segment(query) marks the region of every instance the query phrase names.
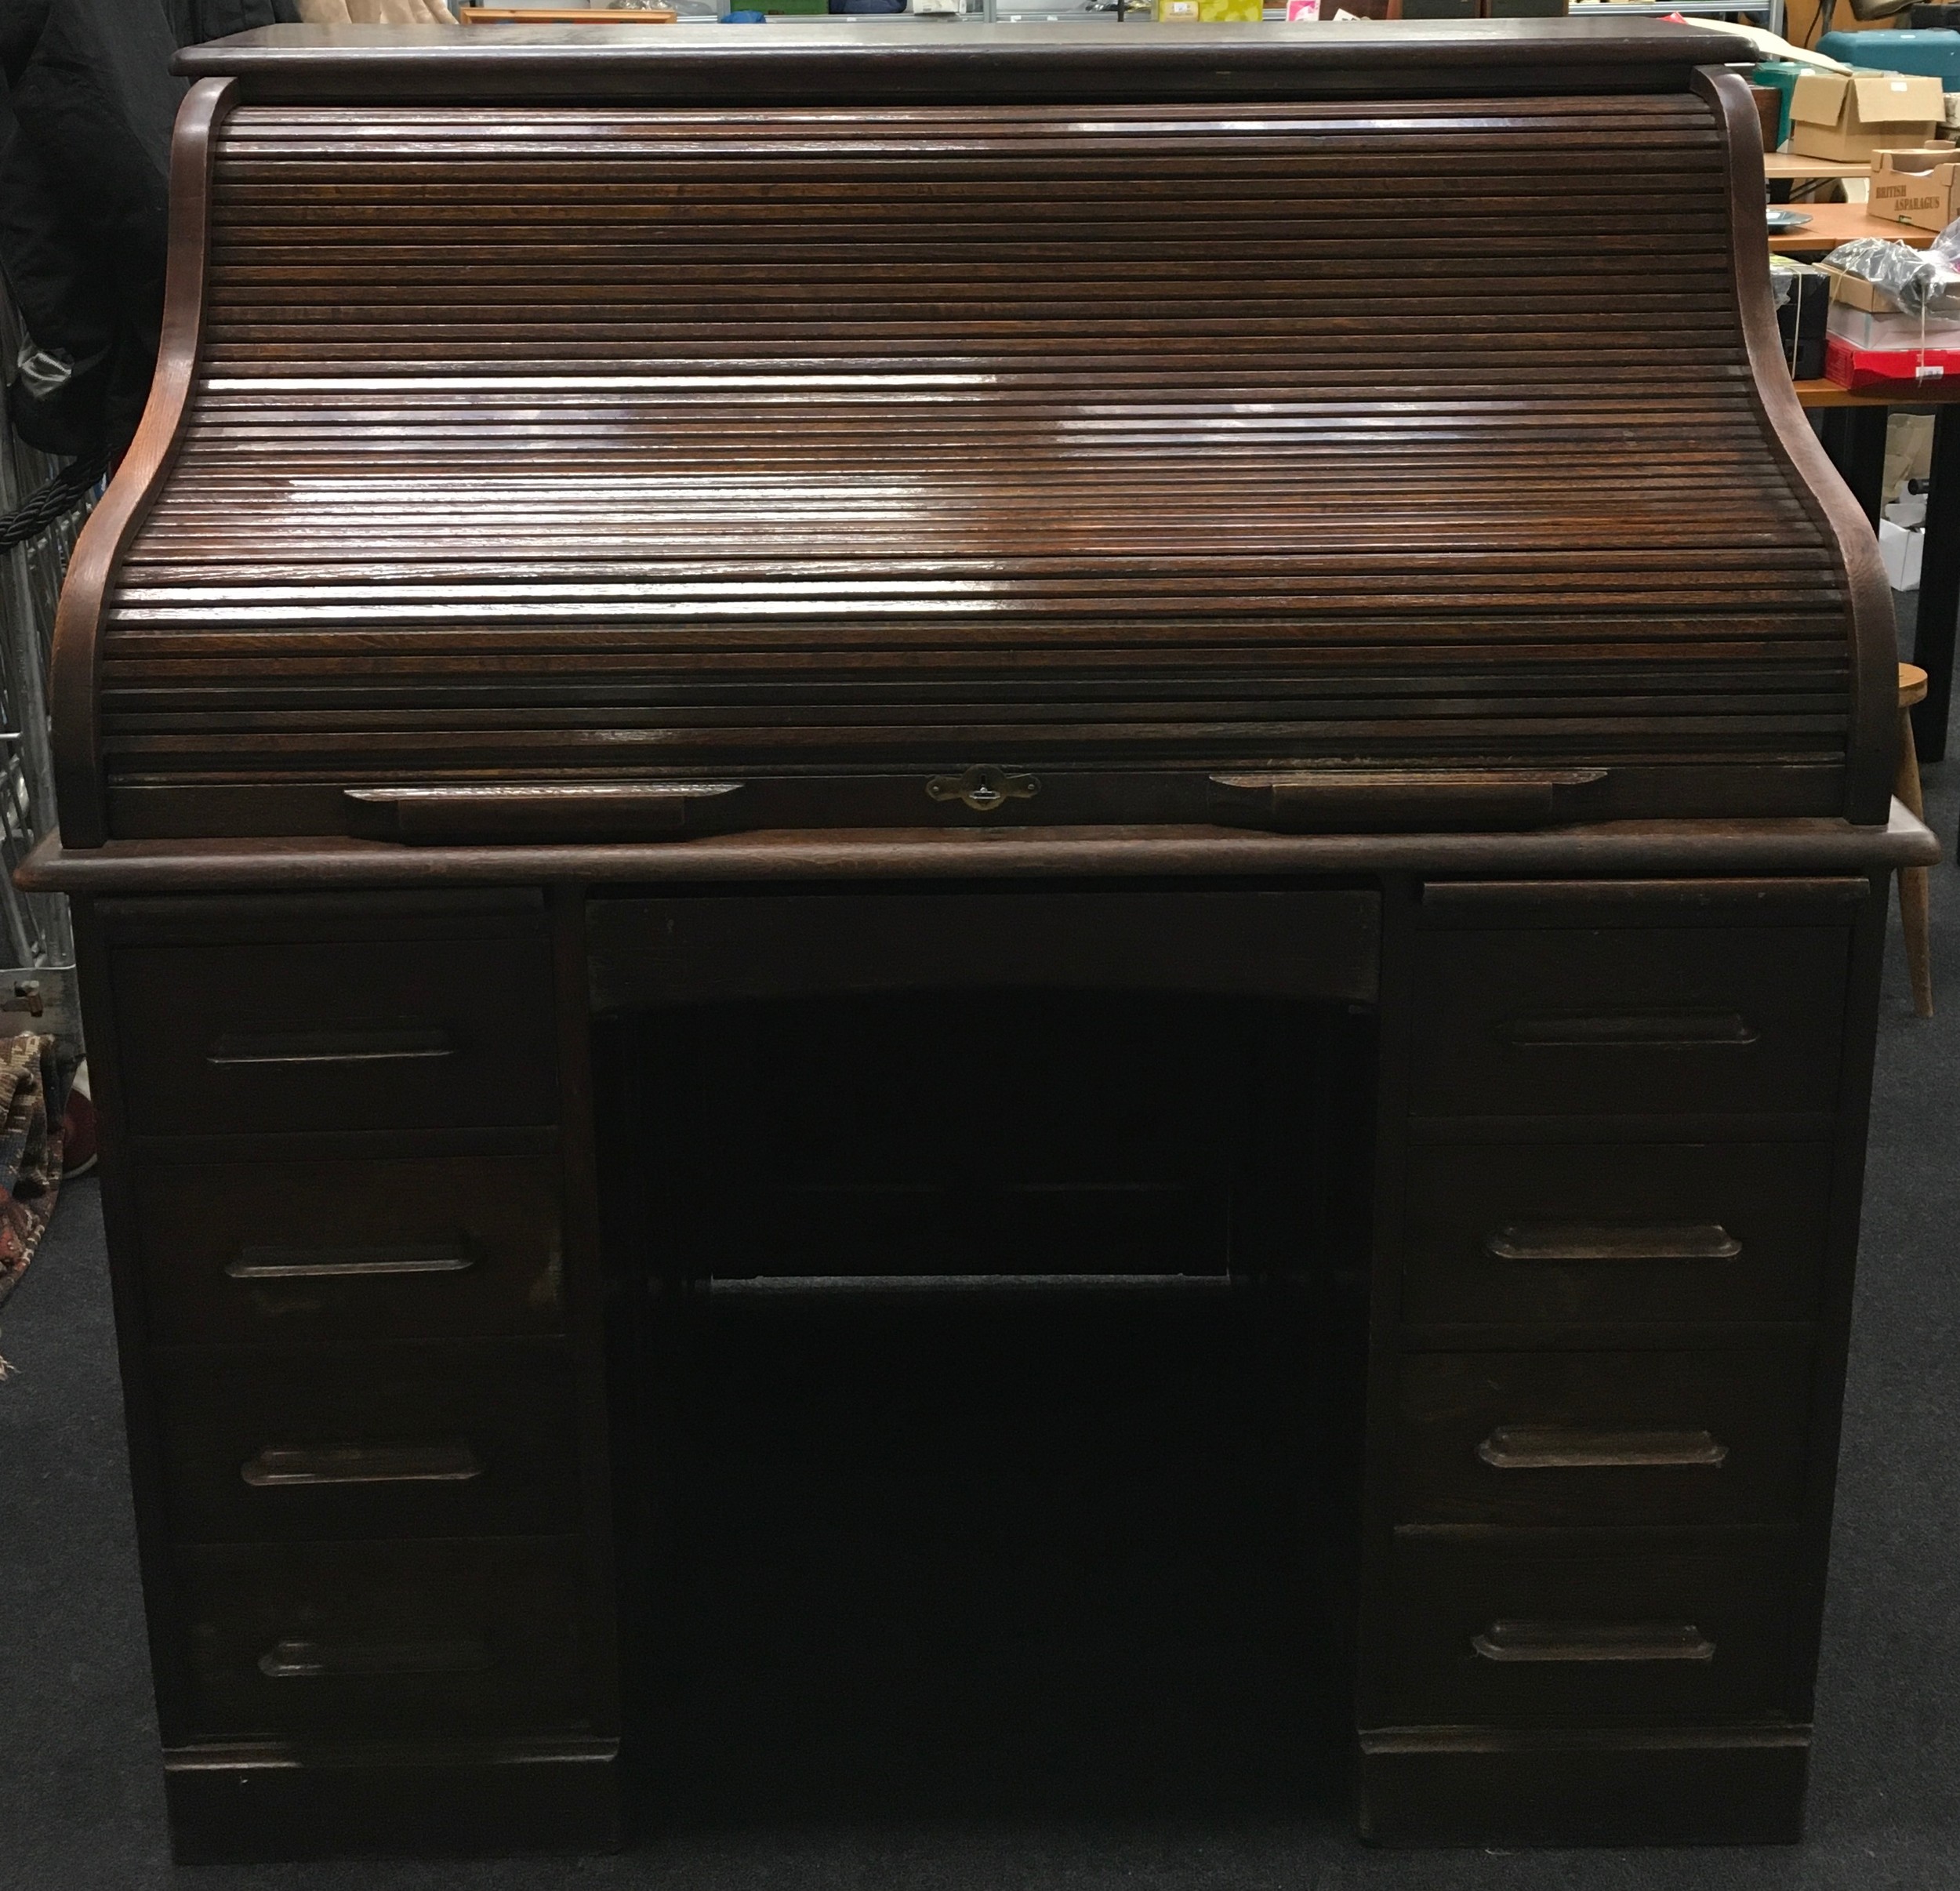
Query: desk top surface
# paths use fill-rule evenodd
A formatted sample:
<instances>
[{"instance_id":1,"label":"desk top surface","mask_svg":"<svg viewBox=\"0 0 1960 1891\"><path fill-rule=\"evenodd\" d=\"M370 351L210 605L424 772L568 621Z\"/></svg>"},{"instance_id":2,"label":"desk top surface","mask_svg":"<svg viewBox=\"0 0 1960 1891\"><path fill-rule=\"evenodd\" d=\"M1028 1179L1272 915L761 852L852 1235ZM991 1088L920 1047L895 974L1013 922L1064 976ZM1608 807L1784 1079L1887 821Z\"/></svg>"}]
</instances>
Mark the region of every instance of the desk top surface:
<instances>
[{"instance_id":1,"label":"desk top surface","mask_svg":"<svg viewBox=\"0 0 1960 1891\"><path fill-rule=\"evenodd\" d=\"M1272 834L1196 826L768 831L666 843L569 845L419 846L336 837L118 841L92 849L64 850L58 833L42 842L16 874L24 888L89 895L536 884L552 880L652 884L1148 877L1382 873L1661 875L1862 870L1932 863L1940 857L1937 837L1894 799L1887 826L1867 828L1824 818L1607 822L1525 833Z\"/></svg>"},{"instance_id":2,"label":"desk top surface","mask_svg":"<svg viewBox=\"0 0 1960 1891\"><path fill-rule=\"evenodd\" d=\"M1412 21L1112 28L1098 23L998 25L910 20L772 21L764 31L732 31L723 26L481 26L463 31L437 27L269 27L183 49L174 68L189 78L234 77L252 98L306 99L626 97L683 103L1009 100L1182 99L1408 93L1473 93L1494 83L1510 89L1531 71L1579 89L1607 83L1662 89L1683 86L1692 68L1748 60L1748 44L1707 29L1649 20Z\"/></svg>"}]
</instances>

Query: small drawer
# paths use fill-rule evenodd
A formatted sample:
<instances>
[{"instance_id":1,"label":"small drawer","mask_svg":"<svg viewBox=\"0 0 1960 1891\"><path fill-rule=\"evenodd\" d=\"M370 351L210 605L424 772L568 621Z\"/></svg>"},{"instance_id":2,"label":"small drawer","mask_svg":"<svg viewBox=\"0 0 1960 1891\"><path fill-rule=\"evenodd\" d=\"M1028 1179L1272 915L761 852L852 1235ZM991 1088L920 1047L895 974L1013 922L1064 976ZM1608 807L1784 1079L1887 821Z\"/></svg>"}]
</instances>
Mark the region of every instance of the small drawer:
<instances>
[{"instance_id":1,"label":"small drawer","mask_svg":"<svg viewBox=\"0 0 1960 1891\"><path fill-rule=\"evenodd\" d=\"M110 958L123 1085L132 1131L147 1135L543 1124L557 1118L550 951L544 939L493 939L117 948Z\"/></svg>"},{"instance_id":2,"label":"small drawer","mask_svg":"<svg viewBox=\"0 0 1960 1891\"><path fill-rule=\"evenodd\" d=\"M222 1546L180 1550L176 1557L190 1687L180 1726L165 1726L166 1740L578 1728L590 1720L578 1542L571 1539L529 1541Z\"/></svg>"},{"instance_id":3,"label":"small drawer","mask_svg":"<svg viewBox=\"0 0 1960 1891\"><path fill-rule=\"evenodd\" d=\"M1830 1203L1833 1151L1828 1144L1417 1146L1409 1152L1405 1194L1403 1318L1410 1323L1807 1320L1816 1315Z\"/></svg>"},{"instance_id":4,"label":"small drawer","mask_svg":"<svg viewBox=\"0 0 1960 1891\"><path fill-rule=\"evenodd\" d=\"M1576 1525L1788 1524L1795 1521L1806 1453L1809 1353L1807 1345L1702 1352L1412 1353L1401 1360L1397 1454L1399 1521L1540 1526Z\"/></svg>"},{"instance_id":5,"label":"small drawer","mask_svg":"<svg viewBox=\"0 0 1960 1891\"><path fill-rule=\"evenodd\" d=\"M172 1536L183 1542L544 1533L575 1526L579 1512L579 1456L572 1365L558 1341L321 1347L301 1352L160 1348L153 1357Z\"/></svg>"},{"instance_id":6,"label":"small drawer","mask_svg":"<svg viewBox=\"0 0 1960 1891\"><path fill-rule=\"evenodd\" d=\"M1404 1539L1396 1545L1388 1715L1396 1722L1527 1722L1537 1720L1698 1722L1801 1712L1787 1558L1639 1551L1610 1554Z\"/></svg>"},{"instance_id":7,"label":"small drawer","mask_svg":"<svg viewBox=\"0 0 1960 1891\"><path fill-rule=\"evenodd\" d=\"M1836 1109L1850 938L1846 927L1563 929L1421 933L1411 1112L1417 1116L1467 1116L1826 1112Z\"/></svg>"},{"instance_id":8,"label":"small drawer","mask_svg":"<svg viewBox=\"0 0 1960 1891\"><path fill-rule=\"evenodd\" d=\"M142 1165L134 1195L151 1335L163 1345L543 1334L561 1329L560 1173L550 1158L456 1158Z\"/></svg>"}]
</instances>

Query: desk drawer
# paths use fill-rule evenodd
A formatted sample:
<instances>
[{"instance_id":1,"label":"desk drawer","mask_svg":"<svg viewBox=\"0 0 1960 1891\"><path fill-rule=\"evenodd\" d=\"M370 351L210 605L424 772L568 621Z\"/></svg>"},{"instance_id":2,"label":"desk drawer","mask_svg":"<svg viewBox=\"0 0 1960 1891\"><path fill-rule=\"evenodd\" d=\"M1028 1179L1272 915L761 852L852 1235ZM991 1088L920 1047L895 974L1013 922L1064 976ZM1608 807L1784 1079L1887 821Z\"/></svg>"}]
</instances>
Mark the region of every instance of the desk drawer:
<instances>
[{"instance_id":1,"label":"desk drawer","mask_svg":"<svg viewBox=\"0 0 1960 1891\"><path fill-rule=\"evenodd\" d=\"M560 1176L552 1158L458 1158L143 1166L135 1195L148 1314L154 1338L165 1345L464 1336L552 1332L561 1328Z\"/></svg>"},{"instance_id":2,"label":"desk drawer","mask_svg":"<svg viewBox=\"0 0 1960 1891\"><path fill-rule=\"evenodd\" d=\"M1520 1525L1788 1524L1795 1522L1805 1458L1809 1370L1808 1345L1704 1352L1414 1353L1401 1360L1397 1453L1399 1521Z\"/></svg>"},{"instance_id":3,"label":"desk drawer","mask_svg":"<svg viewBox=\"0 0 1960 1891\"><path fill-rule=\"evenodd\" d=\"M1836 1106L1850 935L1843 926L1791 927L1566 929L1420 934L1412 1112L1417 1116L1555 1116L1831 1112Z\"/></svg>"},{"instance_id":4,"label":"desk drawer","mask_svg":"<svg viewBox=\"0 0 1960 1891\"><path fill-rule=\"evenodd\" d=\"M1588 1724L1625 1719L1683 1722L1800 1713L1786 1557L1632 1551L1611 1554L1404 1540L1396 1545L1389 1715L1395 1722L1512 1722L1566 1719Z\"/></svg>"},{"instance_id":5,"label":"desk drawer","mask_svg":"<svg viewBox=\"0 0 1960 1891\"><path fill-rule=\"evenodd\" d=\"M1416 1147L1410 1151L1405 1199L1403 1318L1411 1323L1804 1320L1815 1317L1828 1227L1833 1150L1828 1144L1594 1144Z\"/></svg>"},{"instance_id":6,"label":"desk drawer","mask_svg":"<svg viewBox=\"0 0 1960 1891\"><path fill-rule=\"evenodd\" d=\"M480 1542L465 1540L437 1544L310 1544L278 1547L215 1547L180 1551L176 1557L191 1689L183 1729L165 1727L165 1739L370 1735L578 1727L589 1719L578 1544L568 1541Z\"/></svg>"},{"instance_id":7,"label":"desk drawer","mask_svg":"<svg viewBox=\"0 0 1960 1891\"><path fill-rule=\"evenodd\" d=\"M493 939L117 948L110 956L123 1081L132 1130L147 1135L548 1123L556 1118L556 1059L549 946L543 939Z\"/></svg>"},{"instance_id":8,"label":"desk drawer","mask_svg":"<svg viewBox=\"0 0 1960 1891\"><path fill-rule=\"evenodd\" d=\"M302 1352L160 1349L153 1358L173 1537L187 1541L543 1533L575 1526L579 1511L579 1465L572 1374L568 1356L556 1341L318 1348Z\"/></svg>"}]
</instances>

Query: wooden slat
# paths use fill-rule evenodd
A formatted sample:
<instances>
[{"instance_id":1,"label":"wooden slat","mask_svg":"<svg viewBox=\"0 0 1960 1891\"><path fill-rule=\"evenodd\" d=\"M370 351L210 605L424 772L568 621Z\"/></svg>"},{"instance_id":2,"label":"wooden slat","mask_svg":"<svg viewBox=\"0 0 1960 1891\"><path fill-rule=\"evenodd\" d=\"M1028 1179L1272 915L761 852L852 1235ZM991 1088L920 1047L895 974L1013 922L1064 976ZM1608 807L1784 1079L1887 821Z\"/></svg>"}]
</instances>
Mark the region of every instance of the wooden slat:
<instances>
[{"instance_id":1,"label":"wooden slat","mask_svg":"<svg viewBox=\"0 0 1960 1891\"><path fill-rule=\"evenodd\" d=\"M1708 106L1686 93L1367 103L776 108L243 105L217 134L199 375L172 472L111 591L100 675L111 785L554 776L584 770L883 772L985 755L1130 770L1433 756L1668 768L1807 764L1828 793L1850 722L1847 589L1838 554L1761 420L1734 297L1726 147Z\"/></svg>"}]
</instances>

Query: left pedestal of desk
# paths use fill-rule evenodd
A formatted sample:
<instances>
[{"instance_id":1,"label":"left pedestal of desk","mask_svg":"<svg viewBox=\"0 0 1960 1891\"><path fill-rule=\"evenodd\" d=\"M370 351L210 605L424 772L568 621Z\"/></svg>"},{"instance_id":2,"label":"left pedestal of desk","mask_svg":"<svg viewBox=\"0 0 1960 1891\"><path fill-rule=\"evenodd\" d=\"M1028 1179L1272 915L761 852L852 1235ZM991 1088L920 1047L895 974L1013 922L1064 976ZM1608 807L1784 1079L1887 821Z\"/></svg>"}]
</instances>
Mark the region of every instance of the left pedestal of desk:
<instances>
[{"instance_id":1,"label":"left pedestal of desk","mask_svg":"<svg viewBox=\"0 0 1960 1891\"><path fill-rule=\"evenodd\" d=\"M618 1671L600 1308L583 1076L584 1016L561 1017L564 959L543 894L531 888L435 893L117 898L78 902L84 1004L103 1115L103 1176L143 1567L174 1843L180 1860L610 1847L619 1840Z\"/></svg>"}]
</instances>

